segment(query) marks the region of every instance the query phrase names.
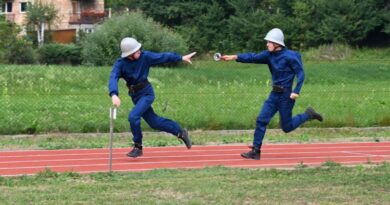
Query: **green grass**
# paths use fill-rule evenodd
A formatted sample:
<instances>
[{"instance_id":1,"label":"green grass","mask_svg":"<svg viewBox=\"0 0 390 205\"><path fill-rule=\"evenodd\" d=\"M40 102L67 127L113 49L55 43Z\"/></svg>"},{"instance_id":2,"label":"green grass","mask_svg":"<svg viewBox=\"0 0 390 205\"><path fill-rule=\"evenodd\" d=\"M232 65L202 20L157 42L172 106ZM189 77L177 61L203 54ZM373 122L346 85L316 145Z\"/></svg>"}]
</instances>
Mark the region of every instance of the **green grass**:
<instances>
[{"instance_id":1,"label":"green grass","mask_svg":"<svg viewBox=\"0 0 390 205\"><path fill-rule=\"evenodd\" d=\"M390 127L385 128L372 128L368 129L352 128L324 129L312 128L298 129L288 134L283 133L281 130L275 129L267 130L267 134L264 140L265 144L274 143L312 143L337 142L386 141L390 141ZM108 148L108 143L109 135L105 133L97 134L63 134L31 135L16 135L0 136L0 150L35 149L61 149L84 148ZM251 144L253 139L253 130L243 131L203 131L199 130L190 132L191 138L194 145L204 145L227 144L239 143L244 144ZM143 144L146 146L183 146L182 142L178 140L174 137L168 134L151 132L146 132L144 135ZM132 142L130 133L114 133L113 146L118 148L121 147L128 147L132 146Z\"/></svg>"},{"instance_id":2,"label":"green grass","mask_svg":"<svg viewBox=\"0 0 390 205\"><path fill-rule=\"evenodd\" d=\"M369 160L366 165L346 167L328 160L320 168L309 168L303 163L298 163L294 170L254 169L233 169L222 167L213 167L196 170L156 170L138 173L101 173L86 175L71 172L61 174L47 170L34 176L0 177L0 204L229 204L387 204L390 200L390 166L387 162L376 167ZM100 132L108 132L108 108L110 104L106 86L110 68L106 67L28 66L0 65L0 134L35 133L52 132L46 135L18 135L0 136L0 150L33 149L101 148L108 146L108 134ZM157 98L153 106L158 114L177 120L183 125L192 129L191 135L195 145L243 143L250 145L256 116L269 91L270 77L266 66L230 63L218 63L194 60L194 66L166 69L152 69L150 79L154 86ZM305 129L299 129L289 134L273 129L268 129L265 143L298 143L356 141L390 141L390 128L364 128L318 129L318 127L365 127L390 125L389 95L390 63L381 51L380 61L366 61L367 55L352 53L351 61L305 63L306 81L299 100L296 105L294 113L302 112L309 105L321 111L326 119L324 123L311 122L304 125ZM118 111L118 118L115 122L115 132L128 132L127 115L132 106L125 92L123 81L121 87L122 106ZM144 146L182 145L175 137L160 133L145 133ZM115 133L114 147L128 147L131 142L130 133ZM200 129L250 129L241 133L204 131ZM369 60L379 56L377 50L369 50ZM270 128L278 128L278 117L271 122ZM94 134L69 134L65 132L99 132ZM143 123L145 130L151 130Z\"/></svg>"},{"instance_id":3,"label":"green grass","mask_svg":"<svg viewBox=\"0 0 390 205\"><path fill-rule=\"evenodd\" d=\"M294 170L235 169L220 167L215 167L196 170L156 170L138 173L124 173L80 175L76 173L57 174L48 170L35 176L27 176L11 178L0 178L0 201L4 204L387 204L390 200L390 167L388 163L377 166L365 167L367 166L344 167L332 162L327 162L320 168L306 168L301 164Z\"/></svg>"},{"instance_id":4,"label":"green grass","mask_svg":"<svg viewBox=\"0 0 390 205\"><path fill-rule=\"evenodd\" d=\"M63 132L108 132L108 109L111 103L107 93L107 81L111 68L107 67L27 66L0 65L0 134ZM194 61L194 66L184 66L177 68L152 68L150 75L150 80L153 84L157 96L153 106L158 114L177 121L183 126L192 129L253 129L259 111L270 90L270 75L268 69L265 65L259 65L202 61ZM361 62L349 61L339 62L313 62L305 63L306 79L301 95L294 109L294 114L303 112L307 106L313 106L325 116L325 123L312 122L305 124L304 127L340 127L347 126L356 127L389 126L390 122L390 97L389 92L390 66L389 62L383 61ZM118 119L115 123L115 130L121 132L128 131L129 127L127 120L128 112L132 107L132 103L126 93L126 89L122 80L120 84L120 96L122 100L122 105L118 111ZM278 128L278 116L271 122L270 128ZM145 130L150 130L146 123L142 123Z\"/></svg>"},{"instance_id":5,"label":"green grass","mask_svg":"<svg viewBox=\"0 0 390 205\"><path fill-rule=\"evenodd\" d=\"M332 61L349 60L362 62L385 61L389 61L390 52L390 48L358 48L356 47L354 48L348 45L342 44L332 44L328 45L322 45L316 48L311 48L302 53L302 56L305 62L308 61Z\"/></svg>"}]
</instances>

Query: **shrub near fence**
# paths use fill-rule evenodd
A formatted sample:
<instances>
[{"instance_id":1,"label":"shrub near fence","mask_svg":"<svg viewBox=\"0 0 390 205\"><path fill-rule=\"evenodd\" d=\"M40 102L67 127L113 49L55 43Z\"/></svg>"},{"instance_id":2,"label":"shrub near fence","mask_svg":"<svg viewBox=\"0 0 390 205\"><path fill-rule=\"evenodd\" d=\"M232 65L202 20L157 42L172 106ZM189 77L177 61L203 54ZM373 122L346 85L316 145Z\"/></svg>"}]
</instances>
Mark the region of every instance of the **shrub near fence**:
<instances>
[{"instance_id":1,"label":"shrub near fence","mask_svg":"<svg viewBox=\"0 0 390 205\"><path fill-rule=\"evenodd\" d=\"M108 132L108 111L111 101L107 93L107 81L112 67L30 66L0 65L0 108L0 134L59 132ZM162 68L151 68L149 80L153 83L156 94L156 99L153 105L156 112L161 115L178 121L183 126L192 129L253 129L255 125L255 120L261 107L269 92L271 83L268 68L264 65L201 61L194 60L194 64L190 66L166 69ZM390 67L389 62L383 61L369 62L348 61L344 62L329 62L305 63L306 79L299 99L294 110L294 114L303 112L307 106L313 106L323 114L325 119L324 123L314 122L305 123L304 127L339 127L348 126L357 127L390 126L390 111L388 107L390 103L390 89L388 84L390 77ZM120 80L120 96L122 100L122 104L118 111L118 118L115 123L115 131L124 132L129 131L129 126L127 120L128 112L133 106L127 94L124 82ZM268 127L273 128L278 128L278 117L276 116ZM144 121L141 125L147 130L151 130Z\"/></svg>"},{"instance_id":2,"label":"shrub near fence","mask_svg":"<svg viewBox=\"0 0 390 205\"><path fill-rule=\"evenodd\" d=\"M39 49L40 62L43 64L67 64L78 65L82 62L81 55L81 48L78 46L74 44L58 44L52 43L50 44L46 44Z\"/></svg>"}]
</instances>

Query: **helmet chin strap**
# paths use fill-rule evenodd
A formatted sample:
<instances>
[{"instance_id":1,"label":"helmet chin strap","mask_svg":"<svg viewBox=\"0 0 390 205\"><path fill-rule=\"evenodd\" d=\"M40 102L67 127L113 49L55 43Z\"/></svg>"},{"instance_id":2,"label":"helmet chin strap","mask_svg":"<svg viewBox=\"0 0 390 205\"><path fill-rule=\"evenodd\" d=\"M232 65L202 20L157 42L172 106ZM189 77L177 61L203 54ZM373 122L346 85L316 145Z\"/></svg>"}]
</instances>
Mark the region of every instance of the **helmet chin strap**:
<instances>
[{"instance_id":1,"label":"helmet chin strap","mask_svg":"<svg viewBox=\"0 0 390 205\"><path fill-rule=\"evenodd\" d=\"M278 51L279 51L283 49L283 46L280 46L279 44L275 44L278 46L274 48L276 49L273 50Z\"/></svg>"},{"instance_id":2,"label":"helmet chin strap","mask_svg":"<svg viewBox=\"0 0 390 205\"><path fill-rule=\"evenodd\" d=\"M139 52L141 51L139 50L137 50L137 51L127 57L129 60L138 60L136 59L135 59L134 55Z\"/></svg>"},{"instance_id":3,"label":"helmet chin strap","mask_svg":"<svg viewBox=\"0 0 390 205\"><path fill-rule=\"evenodd\" d=\"M282 50L283 46L279 45L280 44L274 43L272 41L272 43L274 47L274 49L270 52L276 52Z\"/></svg>"}]
</instances>

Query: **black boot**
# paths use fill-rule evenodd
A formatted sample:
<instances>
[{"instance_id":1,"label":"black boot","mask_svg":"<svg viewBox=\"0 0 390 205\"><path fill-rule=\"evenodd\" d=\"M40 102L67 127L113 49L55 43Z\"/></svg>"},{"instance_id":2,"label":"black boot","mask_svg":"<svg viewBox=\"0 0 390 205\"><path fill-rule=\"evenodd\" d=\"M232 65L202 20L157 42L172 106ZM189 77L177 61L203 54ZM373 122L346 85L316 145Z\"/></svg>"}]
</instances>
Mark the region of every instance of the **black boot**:
<instances>
[{"instance_id":1,"label":"black boot","mask_svg":"<svg viewBox=\"0 0 390 205\"><path fill-rule=\"evenodd\" d=\"M241 156L248 159L260 160L260 156L261 152L260 148L257 148L253 146L249 147L253 150L250 151L245 153L241 153Z\"/></svg>"},{"instance_id":2,"label":"black boot","mask_svg":"<svg viewBox=\"0 0 390 205\"><path fill-rule=\"evenodd\" d=\"M322 122L323 120L323 116L322 118L321 114L317 113L312 107L308 107L305 112L306 113L307 113L312 121L314 119L319 121Z\"/></svg>"},{"instance_id":3,"label":"black boot","mask_svg":"<svg viewBox=\"0 0 390 205\"><path fill-rule=\"evenodd\" d=\"M187 149L191 149L192 145L192 143L188 135L188 131L186 129L182 129L179 134L178 138L183 141L187 148Z\"/></svg>"},{"instance_id":4,"label":"black boot","mask_svg":"<svg viewBox=\"0 0 390 205\"><path fill-rule=\"evenodd\" d=\"M143 153L142 148L143 148L141 144L139 144L135 143L133 149L128 153L127 154L128 158L129 157L135 158L143 155Z\"/></svg>"}]
</instances>

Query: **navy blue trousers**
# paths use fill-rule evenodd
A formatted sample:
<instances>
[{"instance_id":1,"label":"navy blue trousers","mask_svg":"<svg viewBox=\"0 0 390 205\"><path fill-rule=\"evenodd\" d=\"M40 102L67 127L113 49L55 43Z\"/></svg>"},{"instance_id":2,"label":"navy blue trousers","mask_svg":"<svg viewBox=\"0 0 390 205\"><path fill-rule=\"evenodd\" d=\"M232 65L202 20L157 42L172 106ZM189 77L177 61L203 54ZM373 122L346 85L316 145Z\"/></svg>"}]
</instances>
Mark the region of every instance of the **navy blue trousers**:
<instances>
[{"instance_id":1,"label":"navy blue trousers","mask_svg":"<svg viewBox=\"0 0 390 205\"><path fill-rule=\"evenodd\" d=\"M151 128L158 130L167 132L177 136L181 130L179 124L172 120L161 117L156 114L151 106L155 98L154 92L152 87L153 86L149 85L142 90L135 93L130 94L134 105L133 109L129 112L128 120L130 124L131 131L133 135L133 142L138 144L142 144L142 139L143 137L141 127L141 117L146 121Z\"/></svg>"},{"instance_id":2,"label":"navy blue trousers","mask_svg":"<svg viewBox=\"0 0 390 205\"><path fill-rule=\"evenodd\" d=\"M282 130L286 133L292 131L298 127L305 122L309 120L310 116L306 113L299 114L293 117L292 116L292 112L295 102L295 100L290 99L291 91L286 91L282 93L279 93L272 91L267 99L263 105L261 110L257 118L256 122L256 126L254 135L253 146L259 148L261 147L266 130L266 128L269 123L278 110L279 111L280 117L280 121Z\"/></svg>"}]
</instances>

